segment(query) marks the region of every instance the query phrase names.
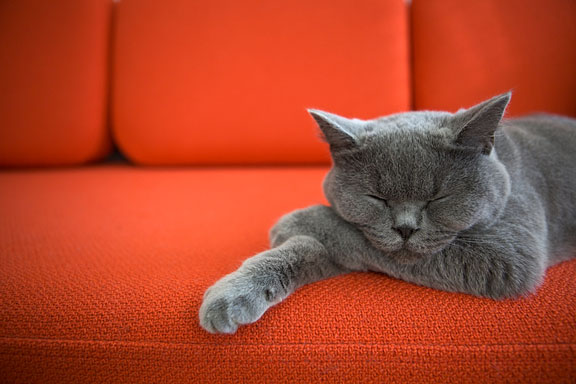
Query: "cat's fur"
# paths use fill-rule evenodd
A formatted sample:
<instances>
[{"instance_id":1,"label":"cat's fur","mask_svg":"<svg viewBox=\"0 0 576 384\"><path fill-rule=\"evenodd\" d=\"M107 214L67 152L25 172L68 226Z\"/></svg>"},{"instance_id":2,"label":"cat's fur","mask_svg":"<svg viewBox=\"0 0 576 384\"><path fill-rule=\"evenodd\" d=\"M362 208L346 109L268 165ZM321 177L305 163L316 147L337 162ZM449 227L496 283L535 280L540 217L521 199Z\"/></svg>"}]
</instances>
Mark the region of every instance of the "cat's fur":
<instances>
[{"instance_id":1,"label":"cat's fur","mask_svg":"<svg viewBox=\"0 0 576 384\"><path fill-rule=\"evenodd\" d=\"M547 115L501 121L511 94L503 94L473 107L453 114L444 112L409 112L367 121L348 119L316 110L310 110L330 146L334 165L324 181L324 190L331 206L314 206L293 212L283 217L271 230L271 249L246 260L238 270L226 276L207 290L200 311L200 324L210 332L234 333L239 325L254 322L270 307L283 299L304 284L351 271L378 271L410 282L448 291L461 292L498 299L522 296L534 292L542 281L547 267L576 255L576 120Z\"/></svg>"}]
</instances>

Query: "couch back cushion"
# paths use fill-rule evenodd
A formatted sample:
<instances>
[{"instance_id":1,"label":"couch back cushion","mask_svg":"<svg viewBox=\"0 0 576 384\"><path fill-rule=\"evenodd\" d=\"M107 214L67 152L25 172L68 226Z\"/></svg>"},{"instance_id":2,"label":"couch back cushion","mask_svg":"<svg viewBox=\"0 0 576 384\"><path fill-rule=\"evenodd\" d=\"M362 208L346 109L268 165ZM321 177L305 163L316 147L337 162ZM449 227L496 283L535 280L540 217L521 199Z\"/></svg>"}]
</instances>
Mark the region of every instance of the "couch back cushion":
<instances>
[{"instance_id":1,"label":"couch back cushion","mask_svg":"<svg viewBox=\"0 0 576 384\"><path fill-rule=\"evenodd\" d=\"M324 109L345 115L368 118L409 108L409 79L406 5L402 0L293 0L289 1L231 0L122 0L118 10L113 91L113 130L119 146L130 159L140 164L253 164L320 163L329 161L328 153L305 109L310 107Z\"/></svg>"},{"instance_id":2,"label":"couch back cushion","mask_svg":"<svg viewBox=\"0 0 576 384\"><path fill-rule=\"evenodd\" d=\"M414 102L417 109L442 109L453 110L473 104L492 95L512 89L514 93L509 110L511 115L542 111L576 116L576 2L572 0L466 0L412 0L412 14Z\"/></svg>"},{"instance_id":3,"label":"couch back cushion","mask_svg":"<svg viewBox=\"0 0 576 384\"><path fill-rule=\"evenodd\" d=\"M110 148L110 136L106 128L107 81L109 26L111 0L19 0L15 1L0 1L0 166L19 166L66 165L83 163L103 157Z\"/></svg>"}]
</instances>

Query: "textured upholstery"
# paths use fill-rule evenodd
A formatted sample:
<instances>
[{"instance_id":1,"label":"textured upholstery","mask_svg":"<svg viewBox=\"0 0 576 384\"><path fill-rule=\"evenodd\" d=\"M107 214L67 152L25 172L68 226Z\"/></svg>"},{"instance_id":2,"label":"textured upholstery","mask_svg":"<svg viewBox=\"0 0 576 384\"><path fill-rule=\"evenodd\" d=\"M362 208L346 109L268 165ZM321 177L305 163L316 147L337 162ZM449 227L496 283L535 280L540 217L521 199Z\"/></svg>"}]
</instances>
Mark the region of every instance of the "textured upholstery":
<instances>
[{"instance_id":1,"label":"textured upholstery","mask_svg":"<svg viewBox=\"0 0 576 384\"><path fill-rule=\"evenodd\" d=\"M328 163L328 153L318 140L313 122L305 108L320 108L351 116L368 118L408 109L410 105L407 24L407 10L403 0L294 0L290 1L230 0L123 0L118 6L114 79L114 133L120 147L131 160L141 164L167 164Z\"/></svg>"},{"instance_id":2,"label":"textured upholstery","mask_svg":"<svg viewBox=\"0 0 576 384\"><path fill-rule=\"evenodd\" d=\"M413 0L411 10L412 28L414 103L416 109L456 110L476 103L495 94L513 90L514 94L508 110L509 115L518 115L534 112L548 112L576 116L576 5L574 0L476 0L472 1L452 0Z\"/></svg>"},{"instance_id":3,"label":"textured upholstery","mask_svg":"<svg viewBox=\"0 0 576 384\"><path fill-rule=\"evenodd\" d=\"M114 165L38 170L0 170L0 383L172 383L373 382L420 383L575 383L576 375L576 259L551 268L539 293L526 298L501 302L420 287L376 273L356 273L307 285L265 314L257 323L239 329L236 335L210 335L199 327L198 312L204 290L248 257L267 248L267 230L284 212L322 202L321 183L329 156L304 108L315 107L346 115L366 118L411 108L456 109L514 87L511 114L540 110L576 115L574 1L404 0L233 1L229 0L120 0L108 41L111 0L0 0L0 166L77 164L103 157L111 143L105 128L106 106L111 106L113 138L129 158L140 164L236 164L232 167L154 168ZM107 60L113 56L111 88L105 89ZM246 164L278 164L282 166L249 168ZM406 22L411 8L411 36ZM412 66L407 59L412 38Z\"/></svg>"},{"instance_id":4,"label":"textured upholstery","mask_svg":"<svg viewBox=\"0 0 576 384\"><path fill-rule=\"evenodd\" d=\"M258 323L241 328L236 335L211 335L199 328L197 313L204 289L224 274L233 271L244 258L267 248L267 229L282 214L294 208L322 202L320 183L327 168L144 169L114 165L79 169L0 172L0 304L0 376L3 382L35 383L122 382L297 382L442 382L446 383L501 382L572 382L576 381L576 260L551 268L538 295L515 301L499 302L419 287L378 274L352 274L308 285L264 315Z\"/></svg>"},{"instance_id":5,"label":"textured upholstery","mask_svg":"<svg viewBox=\"0 0 576 384\"><path fill-rule=\"evenodd\" d=\"M100 159L106 155L110 146L110 138L106 124L109 23L111 4L108 0L16 0L12 1L0 1L0 166L47 165L59 165L80 164Z\"/></svg>"}]
</instances>

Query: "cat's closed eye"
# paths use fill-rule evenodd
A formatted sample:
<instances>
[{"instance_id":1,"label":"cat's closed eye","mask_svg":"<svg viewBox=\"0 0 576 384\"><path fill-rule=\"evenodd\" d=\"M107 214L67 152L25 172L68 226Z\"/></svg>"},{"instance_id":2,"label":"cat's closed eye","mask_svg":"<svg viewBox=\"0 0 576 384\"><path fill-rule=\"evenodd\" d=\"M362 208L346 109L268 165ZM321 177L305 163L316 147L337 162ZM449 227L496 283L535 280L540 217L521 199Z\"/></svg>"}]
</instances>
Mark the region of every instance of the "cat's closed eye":
<instances>
[{"instance_id":1,"label":"cat's closed eye","mask_svg":"<svg viewBox=\"0 0 576 384\"><path fill-rule=\"evenodd\" d=\"M370 194L365 195L372 200L373 200L382 204L386 206L388 206L388 204L387 200L379 196Z\"/></svg>"},{"instance_id":2,"label":"cat's closed eye","mask_svg":"<svg viewBox=\"0 0 576 384\"><path fill-rule=\"evenodd\" d=\"M427 201L426 206L427 208L430 204L435 203L443 202L447 200L452 196L449 194L445 194L443 195L439 195L436 197L432 199Z\"/></svg>"}]
</instances>

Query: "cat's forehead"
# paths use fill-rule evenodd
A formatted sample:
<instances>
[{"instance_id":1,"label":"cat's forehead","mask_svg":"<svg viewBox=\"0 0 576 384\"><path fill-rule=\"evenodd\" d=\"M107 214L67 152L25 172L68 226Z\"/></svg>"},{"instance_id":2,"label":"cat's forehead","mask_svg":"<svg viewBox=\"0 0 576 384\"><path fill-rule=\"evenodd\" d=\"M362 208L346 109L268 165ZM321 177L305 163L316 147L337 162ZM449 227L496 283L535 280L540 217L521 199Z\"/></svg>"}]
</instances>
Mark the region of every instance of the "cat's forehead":
<instances>
[{"instance_id":1,"label":"cat's forehead","mask_svg":"<svg viewBox=\"0 0 576 384\"><path fill-rule=\"evenodd\" d=\"M394 114L369 121L372 134L381 134L406 133L410 132L419 133L429 133L442 128L446 123L451 114L446 112L426 111L414 111Z\"/></svg>"},{"instance_id":2,"label":"cat's forehead","mask_svg":"<svg viewBox=\"0 0 576 384\"><path fill-rule=\"evenodd\" d=\"M455 169L455 159L446 152L435 147L424 139L412 137L405 137L386 147L379 147L367 148L362 157L366 167L361 171L368 180L377 187L378 191L382 192L389 197L398 199L409 198L424 200L439 191L450 173Z\"/></svg>"},{"instance_id":3,"label":"cat's forehead","mask_svg":"<svg viewBox=\"0 0 576 384\"><path fill-rule=\"evenodd\" d=\"M361 139L362 145L360 150L369 152L374 151L380 152L385 151L390 156L399 158L407 156L412 158L415 152L437 150L440 144L451 142L452 130L448 128L451 114L446 112L418 111L391 115L368 121L368 128Z\"/></svg>"},{"instance_id":4,"label":"cat's forehead","mask_svg":"<svg viewBox=\"0 0 576 384\"><path fill-rule=\"evenodd\" d=\"M443 144L442 131L445 127L447 118L451 114L439 112L412 112L393 115L372 121L373 126L370 134L366 137L360 150L364 172L380 190L395 196L429 197L437 191L445 178L447 173L452 167L454 160L449 154L448 147Z\"/></svg>"},{"instance_id":5,"label":"cat's forehead","mask_svg":"<svg viewBox=\"0 0 576 384\"><path fill-rule=\"evenodd\" d=\"M367 121L366 129L360 137L360 145L352 150L342 152L338 154L338 164L350 168L355 172L366 172L385 175L396 182L403 183L410 179L428 180L432 172L440 173L451 166L455 159L452 155L451 139L448 137L451 131L449 127L451 114L447 112L421 111L393 114L377 119Z\"/></svg>"}]
</instances>

